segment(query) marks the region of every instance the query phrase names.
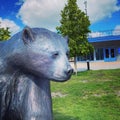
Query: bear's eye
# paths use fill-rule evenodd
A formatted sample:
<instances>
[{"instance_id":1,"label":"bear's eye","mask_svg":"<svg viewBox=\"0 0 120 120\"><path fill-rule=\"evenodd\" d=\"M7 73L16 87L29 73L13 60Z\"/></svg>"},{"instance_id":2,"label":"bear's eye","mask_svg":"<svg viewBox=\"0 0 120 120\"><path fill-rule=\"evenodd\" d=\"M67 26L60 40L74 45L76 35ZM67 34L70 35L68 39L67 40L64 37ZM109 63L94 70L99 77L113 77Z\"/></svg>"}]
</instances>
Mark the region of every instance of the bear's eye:
<instances>
[{"instance_id":1,"label":"bear's eye","mask_svg":"<svg viewBox=\"0 0 120 120\"><path fill-rule=\"evenodd\" d=\"M54 52L52 56L53 58L57 58L59 56L59 52Z\"/></svg>"},{"instance_id":2,"label":"bear's eye","mask_svg":"<svg viewBox=\"0 0 120 120\"><path fill-rule=\"evenodd\" d=\"M66 55L69 59L69 51L68 52L67 50Z\"/></svg>"}]
</instances>

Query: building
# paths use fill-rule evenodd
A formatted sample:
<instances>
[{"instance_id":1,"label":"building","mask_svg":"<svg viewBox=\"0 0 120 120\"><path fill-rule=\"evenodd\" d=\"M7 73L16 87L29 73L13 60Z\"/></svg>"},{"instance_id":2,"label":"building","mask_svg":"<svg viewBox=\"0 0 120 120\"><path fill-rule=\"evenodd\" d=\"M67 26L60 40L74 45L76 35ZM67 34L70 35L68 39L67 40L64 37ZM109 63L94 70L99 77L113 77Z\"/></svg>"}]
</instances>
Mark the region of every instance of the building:
<instances>
[{"instance_id":1,"label":"building","mask_svg":"<svg viewBox=\"0 0 120 120\"><path fill-rule=\"evenodd\" d=\"M107 31L101 32L91 33L88 38L88 40L94 47L94 53L89 55L90 56L82 57L78 57L77 60L80 61L90 60L93 61L97 61L101 60L105 62L118 61L120 60L120 30L115 30L117 31L112 32L114 31Z\"/></svg>"}]
</instances>

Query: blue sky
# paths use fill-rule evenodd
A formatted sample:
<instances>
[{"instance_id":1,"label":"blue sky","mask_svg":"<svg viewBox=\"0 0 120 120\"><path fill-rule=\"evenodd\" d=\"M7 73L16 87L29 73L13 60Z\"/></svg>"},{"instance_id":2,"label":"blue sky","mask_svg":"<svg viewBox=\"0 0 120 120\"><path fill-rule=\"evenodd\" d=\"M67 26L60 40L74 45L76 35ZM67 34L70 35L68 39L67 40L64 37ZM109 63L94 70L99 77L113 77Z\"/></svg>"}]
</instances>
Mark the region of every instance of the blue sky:
<instances>
[{"instance_id":1,"label":"blue sky","mask_svg":"<svg viewBox=\"0 0 120 120\"><path fill-rule=\"evenodd\" d=\"M27 25L31 27L44 27L53 31L55 31L56 26L60 25L59 24L59 20L61 19L60 12L63 8L67 0L22 0L1 0L0 3L0 17L1 27L6 27L6 26L10 27L10 31L14 34L19 31L23 29L23 27ZM88 15L90 19L91 22L91 26L90 27L91 31L98 31L111 30L120 29L120 0L99 0L101 1L95 0L87 0L87 7ZM84 0L77 0L77 3L81 10L85 10Z\"/></svg>"},{"instance_id":2,"label":"blue sky","mask_svg":"<svg viewBox=\"0 0 120 120\"><path fill-rule=\"evenodd\" d=\"M90 27L92 31L98 31L96 30L100 31L111 30L115 29L116 26L120 26L120 11L116 12L114 12L111 17L107 17L99 21L92 24L91 25ZM119 28L120 30L120 27Z\"/></svg>"}]
</instances>

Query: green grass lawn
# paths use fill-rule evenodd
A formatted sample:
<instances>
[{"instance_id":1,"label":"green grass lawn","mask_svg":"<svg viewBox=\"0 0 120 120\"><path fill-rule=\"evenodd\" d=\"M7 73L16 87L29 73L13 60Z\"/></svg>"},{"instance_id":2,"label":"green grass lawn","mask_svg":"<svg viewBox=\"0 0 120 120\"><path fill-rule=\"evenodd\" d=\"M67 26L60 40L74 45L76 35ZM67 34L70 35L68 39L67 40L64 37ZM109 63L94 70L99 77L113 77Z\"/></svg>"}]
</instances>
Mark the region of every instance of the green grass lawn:
<instances>
[{"instance_id":1,"label":"green grass lawn","mask_svg":"<svg viewBox=\"0 0 120 120\"><path fill-rule=\"evenodd\" d=\"M90 71L80 72L79 71L78 76L73 75L71 79L69 81L61 83L57 83L53 82L51 84L52 93L54 97L53 98L53 108L54 120L120 120L120 69L115 69L117 70L106 70Z\"/></svg>"}]
</instances>

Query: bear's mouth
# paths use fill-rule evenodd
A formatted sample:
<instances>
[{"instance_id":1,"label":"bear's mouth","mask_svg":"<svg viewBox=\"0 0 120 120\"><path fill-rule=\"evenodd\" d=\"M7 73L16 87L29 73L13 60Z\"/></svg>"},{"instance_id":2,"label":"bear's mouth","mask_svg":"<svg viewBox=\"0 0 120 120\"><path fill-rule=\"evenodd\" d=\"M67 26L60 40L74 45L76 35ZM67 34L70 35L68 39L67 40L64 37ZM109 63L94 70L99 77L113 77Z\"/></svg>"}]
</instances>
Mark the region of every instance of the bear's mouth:
<instances>
[{"instance_id":1,"label":"bear's mouth","mask_svg":"<svg viewBox=\"0 0 120 120\"><path fill-rule=\"evenodd\" d=\"M63 82L69 80L71 77L71 75L66 76L68 75L63 76L57 75L59 76L54 76L52 79L52 81L59 82Z\"/></svg>"},{"instance_id":2,"label":"bear's mouth","mask_svg":"<svg viewBox=\"0 0 120 120\"><path fill-rule=\"evenodd\" d=\"M57 71L55 72L51 75L52 79L51 80L58 82L62 82L66 81L70 79L73 72L73 69L69 69L71 70L60 72L62 71Z\"/></svg>"}]
</instances>

